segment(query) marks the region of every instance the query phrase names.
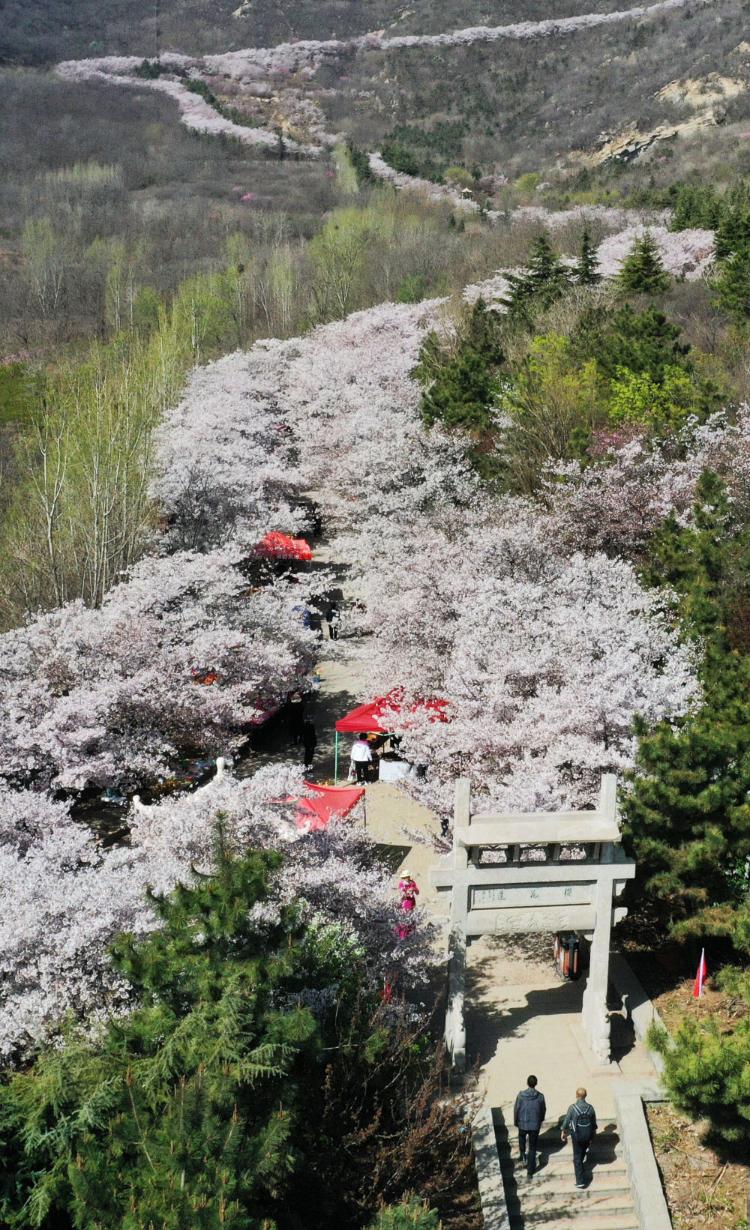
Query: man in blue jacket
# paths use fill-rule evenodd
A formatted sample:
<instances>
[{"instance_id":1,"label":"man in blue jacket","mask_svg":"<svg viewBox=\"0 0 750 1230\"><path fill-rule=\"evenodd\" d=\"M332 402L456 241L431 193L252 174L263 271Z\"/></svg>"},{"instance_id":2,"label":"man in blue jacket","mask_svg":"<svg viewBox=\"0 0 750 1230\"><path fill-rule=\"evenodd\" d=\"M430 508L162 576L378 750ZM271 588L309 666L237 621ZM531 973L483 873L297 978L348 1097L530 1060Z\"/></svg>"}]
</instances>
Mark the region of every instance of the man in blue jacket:
<instances>
[{"instance_id":1,"label":"man in blue jacket","mask_svg":"<svg viewBox=\"0 0 750 1230\"><path fill-rule=\"evenodd\" d=\"M546 1105L544 1096L536 1087L538 1082L536 1075L529 1075L527 1079L527 1088L518 1093L514 1107L514 1124L517 1128L520 1158L527 1166L527 1173L530 1177L536 1169L537 1136L546 1116Z\"/></svg>"}]
</instances>

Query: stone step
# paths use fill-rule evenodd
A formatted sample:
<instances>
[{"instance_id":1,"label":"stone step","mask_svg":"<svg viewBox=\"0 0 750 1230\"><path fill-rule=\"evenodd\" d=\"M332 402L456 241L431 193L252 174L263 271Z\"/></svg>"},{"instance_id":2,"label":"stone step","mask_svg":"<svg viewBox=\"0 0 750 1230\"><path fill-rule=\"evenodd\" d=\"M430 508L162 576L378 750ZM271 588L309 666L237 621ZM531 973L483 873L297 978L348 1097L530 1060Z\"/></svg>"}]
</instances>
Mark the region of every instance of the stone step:
<instances>
[{"instance_id":1,"label":"stone step","mask_svg":"<svg viewBox=\"0 0 750 1230\"><path fill-rule=\"evenodd\" d=\"M548 1196L537 1194L527 1190L520 1194L521 1210L525 1218L542 1218L551 1219L554 1214L571 1215L580 1211L588 1216L603 1214L630 1214L635 1210L630 1192L623 1194L595 1193L588 1195L588 1189L579 1190L571 1182L567 1191Z\"/></svg>"},{"instance_id":2,"label":"stone step","mask_svg":"<svg viewBox=\"0 0 750 1230\"><path fill-rule=\"evenodd\" d=\"M560 1115L554 1118L547 1118L540 1127L540 1135L555 1132L560 1133L564 1115ZM597 1135L618 1135L616 1121L607 1119L598 1123ZM518 1129L513 1124L501 1119L495 1123L495 1132L515 1135Z\"/></svg>"},{"instance_id":3,"label":"stone step","mask_svg":"<svg viewBox=\"0 0 750 1230\"><path fill-rule=\"evenodd\" d=\"M544 1230L640 1230L640 1224L634 1210L631 1214L586 1214L582 1216L575 1213L550 1216L546 1214L537 1219L530 1219L526 1214L521 1218L510 1218L511 1230L526 1230L533 1226L544 1226Z\"/></svg>"},{"instance_id":4,"label":"stone step","mask_svg":"<svg viewBox=\"0 0 750 1230\"><path fill-rule=\"evenodd\" d=\"M536 1163L538 1167L541 1156L545 1162L545 1166L573 1166L573 1149L536 1149ZM609 1170L610 1166L619 1167L625 1166L625 1154L617 1150L615 1154L607 1153L596 1153L592 1148L586 1156L585 1165ZM517 1170L523 1170L524 1165L519 1156L518 1149L514 1149L512 1154L507 1150L498 1154L501 1166L513 1167Z\"/></svg>"},{"instance_id":5,"label":"stone step","mask_svg":"<svg viewBox=\"0 0 750 1230\"><path fill-rule=\"evenodd\" d=\"M563 1174L548 1174L545 1170L539 1171L529 1178L524 1171L519 1177L516 1184L517 1196L525 1201L532 1193L550 1197L569 1193L574 1180L572 1168L569 1173ZM578 1194L590 1198L603 1195L626 1195L630 1197L631 1190L627 1174L623 1172L619 1174L599 1173L594 1175L588 1187ZM503 1174L504 1183L507 1177Z\"/></svg>"},{"instance_id":6,"label":"stone step","mask_svg":"<svg viewBox=\"0 0 750 1230\"><path fill-rule=\"evenodd\" d=\"M585 1167L599 1172L616 1173L626 1172L626 1162L623 1154L618 1153L613 1156L597 1156L591 1153L586 1157ZM554 1171L573 1169L573 1153L569 1151L551 1154L542 1151L537 1154L537 1170ZM521 1162L517 1154L504 1153L499 1155L500 1165L504 1172L520 1172L525 1171L525 1164Z\"/></svg>"},{"instance_id":7,"label":"stone step","mask_svg":"<svg viewBox=\"0 0 750 1230\"><path fill-rule=\"evenodd\" d=\"M620 1142L619 1134L615 1130L599 1131L594 1138L592 1147L617 1147ZM503 1125L495 1126L495 1135L498 1146L506 1145L510 1147L517 1146L518 1135L514 1128L510 1133ZM540 1132L538 1139L540 1146L544 1142L561 1144L561 1131L557 1124Z\"/></svg>"}]
</instances>

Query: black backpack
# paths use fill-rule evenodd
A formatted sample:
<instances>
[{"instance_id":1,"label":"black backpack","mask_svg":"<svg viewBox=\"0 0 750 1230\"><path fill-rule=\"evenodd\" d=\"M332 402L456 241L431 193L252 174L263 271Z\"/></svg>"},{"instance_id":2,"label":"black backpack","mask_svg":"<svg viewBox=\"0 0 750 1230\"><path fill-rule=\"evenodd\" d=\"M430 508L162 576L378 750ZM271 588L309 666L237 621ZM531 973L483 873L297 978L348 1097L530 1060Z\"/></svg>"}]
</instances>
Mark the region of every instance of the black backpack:
<instances>
[{"instance_id":1,"label":"black backpack","mask_svg":"<svg viewBox=\"0 0 750 1230\"><path fill-rule=\"evenodd\" d=\"M593 1108L586 1102L582 1107L574 1103L571 1127L571 1134L578 1143L589 1143L594 1135L594 1123Z\"/></svg>"}]
</instances>

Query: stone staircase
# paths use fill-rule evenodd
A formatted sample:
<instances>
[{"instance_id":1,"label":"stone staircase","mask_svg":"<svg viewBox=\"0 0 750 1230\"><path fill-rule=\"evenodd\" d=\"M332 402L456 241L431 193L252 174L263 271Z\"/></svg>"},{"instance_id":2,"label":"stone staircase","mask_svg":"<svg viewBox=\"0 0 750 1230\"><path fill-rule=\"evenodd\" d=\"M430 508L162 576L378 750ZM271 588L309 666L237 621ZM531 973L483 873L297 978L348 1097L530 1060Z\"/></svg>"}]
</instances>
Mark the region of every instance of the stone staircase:
<instances>
[{"instance_id":1,"label":"stone staircase","mask_svg":"<svg viewBox=\"0 0 750 1230\"><path fill-rule=\"evenodd\" d=\"M639 1226L626 1167L615 1122L602 1123L585 1165L588 1187L578 1190L575 1185L571 1144L563 1145L560 1138L559 1120L545 1122L540 1133L536 1172L530 1179L519 1160L516 1130L499 1123L495 1128L497 1144L506 1196L511 1230L637 1230Z\"/></svg>"}]
</instances>

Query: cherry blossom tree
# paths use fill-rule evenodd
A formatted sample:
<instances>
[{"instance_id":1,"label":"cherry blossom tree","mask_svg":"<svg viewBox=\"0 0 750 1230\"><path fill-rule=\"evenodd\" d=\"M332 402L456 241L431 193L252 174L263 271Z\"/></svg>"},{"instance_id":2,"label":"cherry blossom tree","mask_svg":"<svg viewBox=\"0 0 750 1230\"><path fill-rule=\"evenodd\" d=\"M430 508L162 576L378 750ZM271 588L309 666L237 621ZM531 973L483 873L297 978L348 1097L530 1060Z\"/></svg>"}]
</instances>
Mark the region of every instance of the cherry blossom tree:
<instances>
[{"instance_id":1,"label":"cherry blossom tree","mask_svg":"<svg viewBox=\"0 0 750 1230\"><path fill-rule=\"evenodd\" d=\"M373 982L415 986L425 979L431 960L432 927L422 915L410 936L398 940L396 898L391 873L379 860L371 840L351 821L334 822L326 832L305 833L296 828L294 798L304 792L298 768L264 769L253 778L239 781L227 774L193 793L177 796L152 807L133 807L130 845L103 850L83 825L71 819L66 806L39 792L0 789L0 877L4 901L14 903L0 916L0 1060L21 1056L68 1015L92 1028L108 1013L126 1011L132 1001L129 988L115 973L108 958L108 946L119 932L145 933L157 924L146 891L165 893L194 875L212 872L218 824L224 841L235 850L276 849L285 855L281 870L255 920L260 929L272 922L281 904L296 902L310 921L338 924L362 953Z\"/></svg>"}]
</instances>

